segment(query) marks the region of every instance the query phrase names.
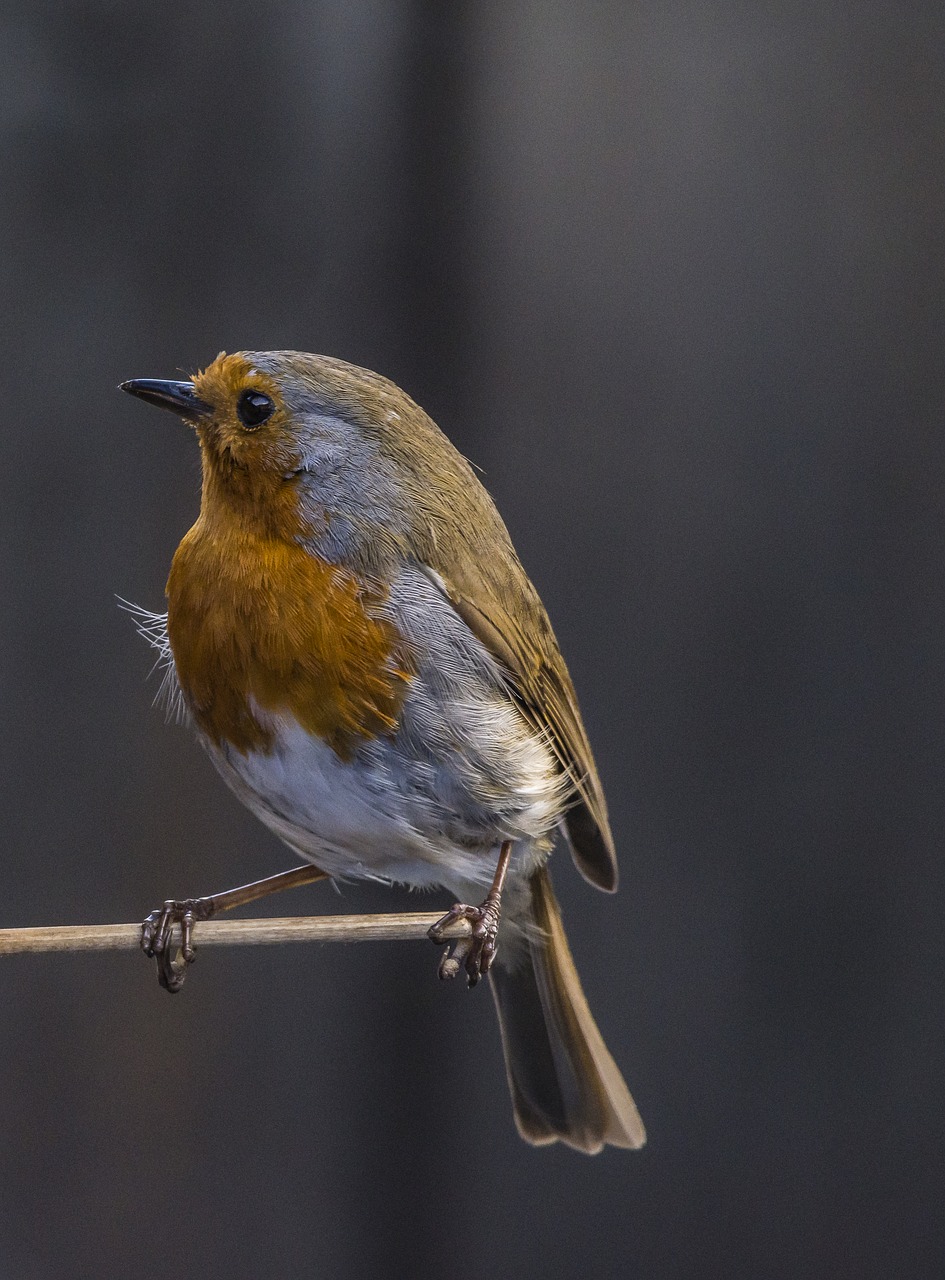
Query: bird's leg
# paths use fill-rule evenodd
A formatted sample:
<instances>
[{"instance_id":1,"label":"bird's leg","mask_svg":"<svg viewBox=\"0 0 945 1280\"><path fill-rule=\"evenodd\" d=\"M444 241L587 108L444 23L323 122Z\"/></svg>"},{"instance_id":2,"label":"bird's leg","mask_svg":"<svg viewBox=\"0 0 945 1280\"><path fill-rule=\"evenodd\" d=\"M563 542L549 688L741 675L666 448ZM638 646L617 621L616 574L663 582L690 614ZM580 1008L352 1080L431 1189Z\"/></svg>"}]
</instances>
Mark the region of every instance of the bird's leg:
<instances>
[{"instance_id":1,"label":"bird's leg","mask_svg":"<svg viewBox=\"0 0 945 1280\"><path fill-rule=\"evenodd\" d=\"M506 840L501 847L494 879L487 895L480 907L474 907L459 903L454 904L446 914L429 929L428 935L435 944L444 943L443 929L459 920L468 920L473 926L471 935L454 941L440 962L439 975L443 980L455 978L462 964L466 971L468 986L475 986L491 967L497 951L497 936L501 905L501 896L510 858L512 841Z\"/></svg>"},{"instance_id":2,"label":"bird's leg","mask_svg":"<svg viewBox=\"0 0 945 1280\"><path fill-rule=\"evenodd\" d=\"M211 896L181 900L167 900L160 909L151 912L142 925L141 945L146 955L156 960L159 984L171 993L179 991L183 984L188 966L196 958L193 937L195 923L209 919L220 912L232 909L277 892L327 878L327 873L309 863L294 869ZM175 957L170 944L172 929L178 924L181 931L181 945Z\"/></svg>"}]
</instances>

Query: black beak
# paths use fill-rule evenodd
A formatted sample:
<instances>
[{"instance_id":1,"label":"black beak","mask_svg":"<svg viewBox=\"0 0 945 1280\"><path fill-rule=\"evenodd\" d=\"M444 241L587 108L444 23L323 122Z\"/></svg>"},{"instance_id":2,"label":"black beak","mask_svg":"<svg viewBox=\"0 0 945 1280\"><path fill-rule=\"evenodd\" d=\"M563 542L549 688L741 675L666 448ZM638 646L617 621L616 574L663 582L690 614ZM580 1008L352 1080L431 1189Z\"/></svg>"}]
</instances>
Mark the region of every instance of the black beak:
<instances>
[{"instance_id":1,"label":"black beak","mask_svg":"<svg viewBox=\"0 0 945 1280\"><path fill-rule=\"evenodd\" d=\"M168 381L155 379L135 379L121 383L119 389L155 405L172 411L191 422L196 422L213 413L213 408L196 397L193 382Z\"/></svg>"}]
</instances>

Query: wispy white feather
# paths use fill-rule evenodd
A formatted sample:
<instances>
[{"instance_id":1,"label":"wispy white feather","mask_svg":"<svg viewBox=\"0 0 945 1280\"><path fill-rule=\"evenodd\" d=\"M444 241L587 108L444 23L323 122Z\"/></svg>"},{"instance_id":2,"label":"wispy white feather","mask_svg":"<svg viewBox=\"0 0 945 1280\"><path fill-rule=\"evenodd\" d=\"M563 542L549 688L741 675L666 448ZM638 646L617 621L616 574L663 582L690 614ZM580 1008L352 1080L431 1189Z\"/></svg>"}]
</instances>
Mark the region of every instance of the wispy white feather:
<instances>
[{"instance_id":1,"label":"wispy white feather","mask_svg":"<svg viewBox=\"0 0 945 1280\"><path fill-rule=\"evenodd\" d=\"M160 683L154 698L154 705L163 707L168 721L186 723L188 716L177 676L167 630L167 614L153 612L117 596L120 607L131 615L137 631L156 652L157 656L148 676L161 672Z\"/></svg>"}]
</instances>

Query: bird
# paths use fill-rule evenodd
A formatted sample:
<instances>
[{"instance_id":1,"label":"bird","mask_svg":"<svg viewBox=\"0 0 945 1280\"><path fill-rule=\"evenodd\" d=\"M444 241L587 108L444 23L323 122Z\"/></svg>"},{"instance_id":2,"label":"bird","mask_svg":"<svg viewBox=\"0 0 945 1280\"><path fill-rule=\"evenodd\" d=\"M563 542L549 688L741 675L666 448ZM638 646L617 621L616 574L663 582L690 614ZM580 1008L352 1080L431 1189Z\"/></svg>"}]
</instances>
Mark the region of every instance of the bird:
<instances>
[{"instance_id":1,"label":"bird","mask_svg":"<svg viewBox=\"0 0 945 1280\"><path fill-rule=\"evenodd\" d=\"M219 773L241 801L304 860L301 868L211 899L169 899L143 926L142 945L157 961L162 985L177 991L194 953L194 928L216 910L307 879L363 879L448 891L456 903L429 932L441 944L447 923L468 919L471 936L453 940L439 964L442 979L465 972L470 987L487 977L497 1010L515 1122L521 1137L537 1146L559 1141L581 1152L643 1146L645 1131L633 1098L591 1015L568 943L546 863L560 832L581 875L599 890L617 890L617 863L605 798L571 679L542 600L523 568L496 507L470 465L418 404L388 378L333 357L290 351L244 351L220 355L189 380L131 379L119 389L178 415L196 431L202 465L200 514L174 554L166 587L167 615L149 615L148 633L166 655L174 691ZM175 922L184 932L181 953L172 961L170 937Z\"/></svg>"}]
</instances>

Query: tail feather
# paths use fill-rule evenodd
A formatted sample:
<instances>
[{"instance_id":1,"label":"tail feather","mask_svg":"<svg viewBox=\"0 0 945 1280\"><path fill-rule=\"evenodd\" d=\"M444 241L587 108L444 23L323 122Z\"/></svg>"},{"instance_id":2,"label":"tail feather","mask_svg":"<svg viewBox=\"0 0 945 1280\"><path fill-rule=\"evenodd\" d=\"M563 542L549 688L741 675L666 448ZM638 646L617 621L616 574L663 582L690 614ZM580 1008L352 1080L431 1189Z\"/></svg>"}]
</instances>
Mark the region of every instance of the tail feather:
<instances>
[{"instance_id":1,"label":"tail feather","mask_svg":"<svg viewBox=\"0 0 945 1280\"><path fill-rule=\"evenodd\" d=\"M516 1122L521 1136L537 1146L559 1141L592 1155L607 1145L636 1149L645 1143L645 1131L635 1104L589 1010L570 951L547 869L540 869L529 882L532 928L526 929L526 942L505 968L501 950L491 974Z\"/></svg>"}]
</instances>

